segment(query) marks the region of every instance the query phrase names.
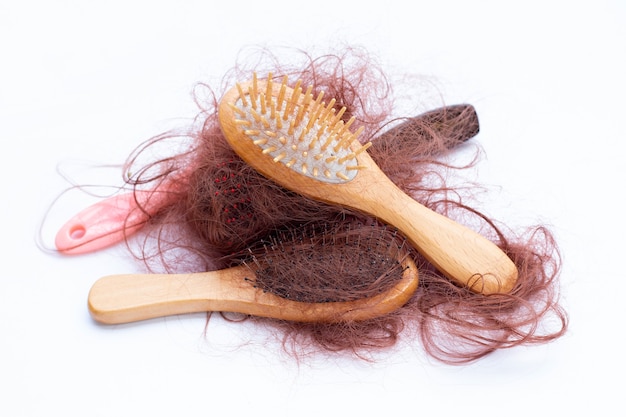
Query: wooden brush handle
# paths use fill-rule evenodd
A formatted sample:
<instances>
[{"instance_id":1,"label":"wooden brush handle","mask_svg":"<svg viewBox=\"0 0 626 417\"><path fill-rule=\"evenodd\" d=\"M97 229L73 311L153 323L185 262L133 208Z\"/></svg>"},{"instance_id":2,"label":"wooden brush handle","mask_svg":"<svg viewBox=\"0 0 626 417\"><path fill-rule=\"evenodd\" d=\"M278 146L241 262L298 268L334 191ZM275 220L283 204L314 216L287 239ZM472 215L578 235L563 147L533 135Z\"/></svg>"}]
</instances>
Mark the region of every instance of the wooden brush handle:
<instances>
[{"instance_id":1,"label":"wooden brush handle","mask_svg":"<svg viewBox=\"0 0 626 417\"><path fill-rule=\"evenodd\" d=\"M128 274L112 275L101 278L92 286L88 299L89 310L93 318L100 322L109 324L130 322L171 315L209 311L234 311L245 310L246 303L252 303L251 291L243 286L240 291L233 285L236 280L245 283L244 279L252 274L244 266L225 270L190 274Z\"/></svg>"},{"instance_id":2,"label":"wooden brush handle","mask_svg":"<svg viewBox=\"0 0 626 417\"><path fill-rule=\"evenodd\" d=\"M432 142L435 136L440 136L443 140L444 147L450 149L474 137L479 133L480 127L477 112L471 104L458 104L438 108L409 119L385 132L372 140L372 150L380 146L384 146L393 141L402 141L417 146L420 141ZM442 149L436 148L432 150L442 151Z\"/></svg>"},{"instance_id":3,"label":"wooden brush handle","mask_svg":"<svg viewBox=\"0 0 626 417\"><path fill-rule=\"evenodd\" d=\"M418 271L413 261L407 257L402 261L404 272L398 283L389 290L376 296L360 300L341 302L307 303L288 300L253 287L254 273L244 265L227 269L203 273L181 274L127 274L106 276L100 279L92 286L88 299L90 313L96 321L107 324L119 324L178 314L214 311L233 312L293 321L314 322L358 321L380 316L395 310L404 305L414 293L418 285Z\"/></svg>"},{"instance_id":4,"label":"wooden brush handle","mask_svg":"<svg viewBox=\"0 0 626 417\"><path fill-rule=\"evenodd\" d=\"M381 187L372 184L370 190L375 191L371 197L377 202L383 197L385 204L373 204L369 210L384 221L394 225L404 233L425 258L449 278L475 292L486 294L508 292L513 288L517 280L518 272L516 266L506 254L492 242L474 231L458 223L423 206L392 185ZM368 193L362 193L365 198Z\"/></svg>"}]
</instances>

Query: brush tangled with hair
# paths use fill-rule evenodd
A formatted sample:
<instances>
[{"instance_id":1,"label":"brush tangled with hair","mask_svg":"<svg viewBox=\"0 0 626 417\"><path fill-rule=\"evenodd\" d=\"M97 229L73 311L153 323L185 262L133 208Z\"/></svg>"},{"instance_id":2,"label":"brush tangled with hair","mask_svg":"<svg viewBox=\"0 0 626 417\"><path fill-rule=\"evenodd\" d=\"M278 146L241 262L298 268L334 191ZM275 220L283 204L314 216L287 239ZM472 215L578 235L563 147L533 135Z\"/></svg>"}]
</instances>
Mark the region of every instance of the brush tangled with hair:
<instances>
[{"instance_id":1,"label":"brush tangled with hair","mask_svg":"<svg viewBox=\"0 0 626 417\"><path fill-rule=\"evenodd\" d=\"M512 259L519 271L518 282L512 292L482 295L453 284L414 250L409 250L420 271L419 289L405 306L390 314L363 322L331 323L303 323L251 318L280 328L284 348L297 356L312 351L350 352L360 356L395 345L402 333L414 331L428 355L450 364L468 363L498 349L549 342L563 335L568 325L567 315L559 304L558 281L561 263L556 242L547 227L533 226L520 232L509 230L465 202L464 193L471 195L472 189L451 186L446 180L448 171L460 172L475 165L478 159L459 167L445 161L454 149L478 133L478 119L470 105L448 106L413 118L391 118L392 88L385 75L366 53L351 49L344 53L313 58L305 53L303 66L284 67L269 53L264 54L252 70L237 66L224 83L232 86L232 80L246 79L264 63L276 77L288 76L313 87L313 93L335 98L337 108L345 107L344 119L356 117L354 127L365 127L361 139L373 142L368 152L384 172L401 189L427 207L474 228L493 241ZM136 189L168 189L158 208L152 209L140 236L126 241L133 254L155 272L198 272L223 268L262 257L267 245L286 247L284 259L274 259L276 266L258 279L264 290L306 301L325 302L372 296L389 287L398 274L385 274L384 259L368 259L361 249L328 245L336 254L325 254L323 270L304 262L292 263L290 252L296 248L304 230L318 234L320 239L331 239L328 231L359 224L374 230L387 228L374 219L347 209L314 201L278 186L244 163L227 144L217 121L218 92L202 84L207 94L196 124L184 132L170 132L147 141L131 154L125 167L127 184ZM172 141L181 145L182 151L165 157L150 157L154 148Z\"/></svg>"}]
</instances>

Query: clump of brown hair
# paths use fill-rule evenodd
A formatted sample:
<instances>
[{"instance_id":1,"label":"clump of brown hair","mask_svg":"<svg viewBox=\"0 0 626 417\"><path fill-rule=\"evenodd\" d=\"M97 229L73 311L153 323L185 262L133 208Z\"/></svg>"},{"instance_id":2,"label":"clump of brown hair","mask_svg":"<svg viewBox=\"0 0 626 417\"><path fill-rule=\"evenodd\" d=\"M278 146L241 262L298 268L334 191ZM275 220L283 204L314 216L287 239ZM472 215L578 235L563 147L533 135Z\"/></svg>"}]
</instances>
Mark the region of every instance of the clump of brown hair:
<instances>
[{"instance_id":1,"label":"clump of brown hair","mask_svg":"<svg viewBox=\"0 0 626 417\"><path fill-rule=\"evenodd\" d=\"M393 118L392 88L384 73L367 53L349 48L345 53L325 55L315 58L303 53L303 65L283 66L267 51L251 70L239 64L225 80L225 86L250 78L253 70L260 72L266 64L275 78L302 79L302 85L311 85L315 94L323 91L326 97L335 97L337 108L346 107L344 118L357 117L354 126L364 126L363 141L372 140L370 155L395 184L425 206L478 229L507 253L519 269L519 279L512 292L488 295L476 294L451 282L414 250L409 254L415 258L420 274L420 288L406 305L392 314L362 322L306 324L255 318L281 328L284 346L297 355L316 348L331 352L348 351L360 356L395 344L405 329L414 329L427 353L446 363L467 363L496 350L524 344L543 343L560 337L567 329L567 317L559 302L558 282L560 263L558 247L551 232L545 226L533 226L519 233L510 230L466 203L465 199L473 190L447 184L448 171L460 172L471 168L478 160L455 167L445 160L456 147L478 133L478 123L473 107L467 105L451 106L414 118ZM351 210L314 201L278 186L245 164L228 145L220 129L216 111L219 94L202 84L207 94L196 124L183 133L168 133L146 142L130 156L126 166L129 184L136 188L167 187L169 196L151 216L141 238L128 242L134 254L153 270L196 272L226 267L238 262L260 243L278 239L283 245L296 236L288 231L304 227L320 230L339 223L358 223L382 226L376 220ZM346 299L345 273L328 275L335 281L307 288L306 300L329 301L329 287L332 300ZM160 143L168 139L185 145L179 153L143 163L139 161ZM297 273L292 266L274 271L290 271L276 278L281 287L277 292L287 292ZM344 268L339 262L327 265L328 270Z\"/></svg>"}]
</instances>

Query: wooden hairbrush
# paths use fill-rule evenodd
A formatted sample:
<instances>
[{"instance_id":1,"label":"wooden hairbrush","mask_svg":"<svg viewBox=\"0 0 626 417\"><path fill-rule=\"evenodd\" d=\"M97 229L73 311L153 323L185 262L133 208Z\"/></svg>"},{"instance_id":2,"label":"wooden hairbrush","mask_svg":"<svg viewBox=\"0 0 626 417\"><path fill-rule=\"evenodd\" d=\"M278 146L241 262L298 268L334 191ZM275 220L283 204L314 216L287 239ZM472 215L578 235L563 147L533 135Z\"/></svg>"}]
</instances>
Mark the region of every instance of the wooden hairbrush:
<instances>
[{"instance_id":1,"label":"wooden hairbrush","mask_svg":"<svg viewBox=\"0 0 626 417\"><path fill-rule=\"evenodd\" d=\"M240 157L259 172L290 190L320 201L352 208L374 216L399 229L422 255L451 280L475 292L485 294L509 292L516 284L518 272L516 266L506 254L492 242L474 231L423 206L399 189L380 169L366 151L369 144L364 146L356 139L362 130L350 131L354 118L344 123L341 118L345 109L334 111L335 99L324 101L323 93L313 96L311 86L304 91L298 80L294 88L288 87L286 75L281 82L274 82L271 76L264 80L257 79L256 73L251 81L237 85L226 92L219 104L218 114L221 127L227 140Z\"/></svg>"},{"instance_id":2,"label":"wooden hairbrush","mask_svg":"<svg viewBox=\"0 0 626 417\"><path fill-rule=\"evenodd\" d=\"M122 274L102 277L93 284L88 297L89 312L96 321L107 324L119 324L178 314L210 311L235 312L264 317L303 322L341 322L366 320L387 314L401 307L411 298L418 286L418 270L403 241L385 227L363 228L347 232L335 229L310 236L298 237L292 234L291 239L266 241L262 253L248 256L241 264L227 269L202 273L178 274ZM347 271L358 284L376 287L381 280L389 285L374 296L358 299L328 301L328 297L320 298L319 293L333 293L334 287L325 289L314 288L310 297L317 298L316 302L307 299L307 291L297 292L294 288L305 273L317 274L331 263L333 272L339 275L340 280L347 279L336 265L338 260L340 265L352 261L360 267L346 266ZM295 283L291 290L279 285L275 275L284 275L282 281ZM338 251L344 255L344 259L337 259Z\"/></svg>"}]
</instances>

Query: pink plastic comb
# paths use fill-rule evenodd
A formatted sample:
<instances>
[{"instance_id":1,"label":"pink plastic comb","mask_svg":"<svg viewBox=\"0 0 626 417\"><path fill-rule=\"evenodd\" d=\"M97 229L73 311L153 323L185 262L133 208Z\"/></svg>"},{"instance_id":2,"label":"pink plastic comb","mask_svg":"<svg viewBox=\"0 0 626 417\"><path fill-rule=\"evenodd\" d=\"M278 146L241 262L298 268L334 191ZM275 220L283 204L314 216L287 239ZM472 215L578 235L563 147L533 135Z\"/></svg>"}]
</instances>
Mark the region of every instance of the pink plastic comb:
<instances>
[{"instance_id":1,"label":"pink plastic comb","mask_svg":"<svg viewBox=\"0 0 626 417\"><path fill-rule=\"evenodd\" d=\"M59 252L74 255L97 251L121 242L126 237L140 229L150 217L150 211L162 200L156 196L154 191L135 191L111 197L90 206L78 213L62 226L57 233L55 240L55 246Z\"/></svg>"}]
</instances>

